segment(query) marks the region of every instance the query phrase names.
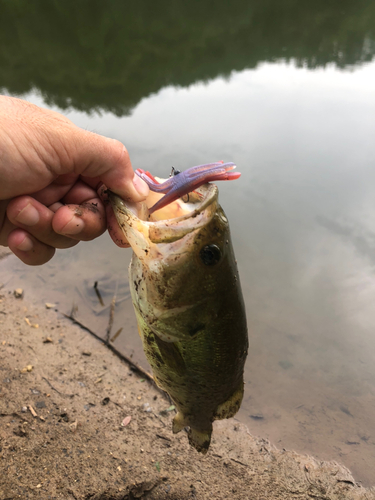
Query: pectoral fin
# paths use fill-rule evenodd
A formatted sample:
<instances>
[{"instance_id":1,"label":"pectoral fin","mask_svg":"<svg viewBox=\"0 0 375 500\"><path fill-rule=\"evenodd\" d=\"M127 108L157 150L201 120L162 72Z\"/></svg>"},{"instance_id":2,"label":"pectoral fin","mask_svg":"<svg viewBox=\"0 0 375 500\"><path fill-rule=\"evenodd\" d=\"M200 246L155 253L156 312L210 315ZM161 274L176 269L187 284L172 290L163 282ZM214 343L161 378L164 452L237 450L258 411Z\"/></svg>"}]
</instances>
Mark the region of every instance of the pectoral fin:
<instances>
[{"instance_id":1,"label":"pectoral fin","mask_svg":"<svg viewBox=\"0 0 375 500\"><path fill-rule=\"evenodd\" d=\"M154 334L155 342L159 350L161 356L164 362L170 370L180 376L184 375L186 371L186 365L181 353L177 344L169 342L165 342L156 335Z\"/></svg>"}]
</instances>

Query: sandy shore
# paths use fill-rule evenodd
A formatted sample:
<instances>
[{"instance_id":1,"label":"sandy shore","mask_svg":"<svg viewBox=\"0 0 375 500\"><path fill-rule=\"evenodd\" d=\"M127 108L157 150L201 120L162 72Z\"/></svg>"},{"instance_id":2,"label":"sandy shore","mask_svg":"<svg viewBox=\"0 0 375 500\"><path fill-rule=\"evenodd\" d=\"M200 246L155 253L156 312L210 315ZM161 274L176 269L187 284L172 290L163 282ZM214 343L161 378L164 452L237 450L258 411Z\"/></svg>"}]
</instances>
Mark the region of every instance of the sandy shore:
<instances>
[{"instance_id":1,"label":"sandy shore","mask_svg":"<svg viewBox=\"0 0 375 500\"><path fill-rule=\"evenodd\" d=\"M265 440L252 436L245 426L232 419L215 423L212 444L208 454L204 457L189 447L185 432L173 436L171 429L173 413L168 400L152 384L122 361L103 344L52 308L30 306L25 298L15 298L13 291L1 289L0 305L0 500L22 499L111 500L143 498L152 499L326 499L375 499L375 491L360 487L345 468L335 463L322 462L286 450L278 450Z\"/></svg>"}]
</instances>

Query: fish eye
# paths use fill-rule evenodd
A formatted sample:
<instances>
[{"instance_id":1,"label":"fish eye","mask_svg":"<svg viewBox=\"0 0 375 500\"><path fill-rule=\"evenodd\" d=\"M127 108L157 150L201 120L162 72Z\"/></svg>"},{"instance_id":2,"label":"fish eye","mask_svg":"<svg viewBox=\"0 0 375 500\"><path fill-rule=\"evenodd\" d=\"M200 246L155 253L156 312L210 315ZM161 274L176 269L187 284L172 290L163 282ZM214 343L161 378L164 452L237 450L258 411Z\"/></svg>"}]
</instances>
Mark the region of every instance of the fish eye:
<instances>
[{"instance_id":1,"label":"fish eye","mask_svg":"<svg viewBox=\"0 0 375 500\"><path fill-rule=\"evenodd\" d=\"M205 265L211 266L216 264L220 261L221 257L221 251L219 247L216 245L212 244L206 246L201 249L200 254L201 259Z\"/></svg>"}]
</instances>

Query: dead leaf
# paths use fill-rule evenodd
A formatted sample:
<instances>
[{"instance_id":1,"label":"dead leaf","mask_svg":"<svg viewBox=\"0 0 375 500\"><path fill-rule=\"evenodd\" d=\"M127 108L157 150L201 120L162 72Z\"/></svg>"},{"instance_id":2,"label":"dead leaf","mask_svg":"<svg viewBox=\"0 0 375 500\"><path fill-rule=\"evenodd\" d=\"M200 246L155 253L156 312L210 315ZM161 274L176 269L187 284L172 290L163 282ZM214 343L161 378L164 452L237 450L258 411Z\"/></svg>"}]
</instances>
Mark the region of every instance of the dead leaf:
<instances>
[{"instance_id":1,"label":"dead leaf","mask_svg":"<svg viewBox=\"0 0 375 500\"><path fill-rule=\"evenodd\" d=\"M124 418L121 424L124 428L126 426L130 423L131 419L131 416L128 416Z\"/></svg>"}]
</instances>

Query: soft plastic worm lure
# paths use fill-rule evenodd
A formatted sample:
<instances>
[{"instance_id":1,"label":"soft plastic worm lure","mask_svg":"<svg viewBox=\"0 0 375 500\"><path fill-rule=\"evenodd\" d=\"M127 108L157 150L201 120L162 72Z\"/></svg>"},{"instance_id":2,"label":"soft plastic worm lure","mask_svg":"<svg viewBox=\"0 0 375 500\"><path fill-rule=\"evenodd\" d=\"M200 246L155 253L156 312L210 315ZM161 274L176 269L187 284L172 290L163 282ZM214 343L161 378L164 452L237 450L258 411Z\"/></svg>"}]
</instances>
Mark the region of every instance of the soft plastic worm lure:
<instances>
[{"instance_id":1,"label":"soft plastic worm lure","mask_svg":"<svg viewBox=\"0 0 375 500\"><path fill-rule=\"evenodd\" d=\"M136 174L146 182L152 191L166 194L148 210L150 214L162 208L196 189L200 186L210 181L227 180L233 180L239 178L241 174L238 172L232 172L237 166L233 163L214 162L214 163L206 164L192 167L175 175L172 176L163 183L159 183L152 174L141 169L136 169Z\"/></svg>"}]
</instances>

